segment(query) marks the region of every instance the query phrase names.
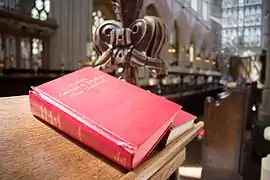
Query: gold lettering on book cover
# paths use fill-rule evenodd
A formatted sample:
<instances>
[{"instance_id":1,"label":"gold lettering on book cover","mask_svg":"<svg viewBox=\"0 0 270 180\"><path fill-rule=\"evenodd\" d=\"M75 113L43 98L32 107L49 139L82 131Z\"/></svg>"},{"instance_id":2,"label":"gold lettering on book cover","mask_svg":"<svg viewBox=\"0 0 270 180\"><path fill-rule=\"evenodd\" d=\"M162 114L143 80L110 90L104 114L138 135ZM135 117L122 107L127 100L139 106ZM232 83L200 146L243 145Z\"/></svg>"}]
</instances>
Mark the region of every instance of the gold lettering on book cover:
<instances>
[{"instance_id":1,"label":"gold lettering on book cover","mask_svg":"<svg viewBox=\"0 0 270 180\"><path fill-rule=\"evenodd\" d=\"M40 109L41 117L41 118L45 120L46 118L46 117L44 109L45 109L41 104L39 108Z\"/></svg>"},{"instance_id":2,"label":"gold lettering on book cover","mask_svg":"<svg viewBox=\"0 0 270 180\"><path fill-rule=\"evenodd\" d=\"M62 129L62 125L60 115L58 114L55 116L54 116L58 125L59 128Z\"/></svg>"},{"instance_id":3,"label":"gold lettering on book cover","mask_svg":"<svg viewBox=\"0 0 270 180\"><path fill-rule=\"evenodd\" d=\"M104 75L99 75L101 76L97 76L90 79L86 78L83 78L70 83L57 95L61 98L62 97L68 96L72 98L76 97L83 94L84 93L105 83Z\"/></svg>"},{"instance_id":4,"label":"gold lettering on book cover","mask_svg":"<svg viewBox=\"0 0 270 180\"><path fill-rule=\"evenodd\" d=\"M82 143L82 130L81 132L82 128L83 127L79 126L77 132L77 136L80 142L81 141Z\"/></svg>"},{"instance_id":5,"label":"gold lettering on book cover","mask_svg":"<svg viewBox=\"0 0 270 180\"><path fill-rule=\"evenodd\" d=\"M49 123L50 121L52 125L55 125L53 119L53 117L52 112L48 110L47 113L48 117L47 115L47 120Z\"/></svg>"},{"instance_id":6,"label":"gold lettering on book cover","mask_svg":"<svg viewBox=\"0 0 270 180\"><path fill-rule=\"evenodd\" d=\"M41 114L41 118L46 121L50 123L54 126L60 128L58 129L62 129L61 120L60 115L58 114L55 115L55 113L42 105L39 105L40 112Z\"/></svg>"},{"instance_id":7,"label":"gold lettering on book cover","mask_svg":"<svg viewBox=\"0 0 270 180\"><path fill-rule=\"evenodd\" d=\"M125 157L124 156L123 158L118 150L115 156L114 155L114 160L121 165L125 167L126 165L126 161L127 161Z\"/></svg>"}]
</instances>

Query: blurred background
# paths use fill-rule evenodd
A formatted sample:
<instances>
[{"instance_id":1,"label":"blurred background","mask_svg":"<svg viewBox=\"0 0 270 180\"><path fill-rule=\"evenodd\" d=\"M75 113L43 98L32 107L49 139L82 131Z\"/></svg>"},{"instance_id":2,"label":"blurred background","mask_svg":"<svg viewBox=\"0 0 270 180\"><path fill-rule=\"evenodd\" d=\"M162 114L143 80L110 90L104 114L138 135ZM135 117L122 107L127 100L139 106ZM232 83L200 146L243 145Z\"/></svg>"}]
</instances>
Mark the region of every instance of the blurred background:
<instances>
[{"instance_id":1,"label":"blurred background","mask_svg":"<svg viewBox=\"0 0 270 180\"><path fill-rule=\"evenodd\" d=\"M162 57L169 63L169 73L167 77L158 78L149 73L142 67L136 75L140 79L139 86L152 92L165 97L182 105L184 109L197 116L199 120L203 120L205 98L209 96L215 96L220 92L233 87L241 87L246 84L256 83L256 96L258 100L251 109L256 114L258 105L265 99L270 98L270 96L261 97L266 79L270 79L266 77L267 51L269 47L268 38L269 7L270 3L268 0L145 0L142 9L142 15L149 15L161 18L166 25L169 35L169 40L162 53ZM92 35L99 24L106 20L115 19L110 0L0 0L0 97L23 95L28 94L30 87L41 84L86 66L91 66L99 58L93 47ZM200 165L200 140L196 140L190 147L190 151L186 164Z\"/></svg>"}]
</instances>

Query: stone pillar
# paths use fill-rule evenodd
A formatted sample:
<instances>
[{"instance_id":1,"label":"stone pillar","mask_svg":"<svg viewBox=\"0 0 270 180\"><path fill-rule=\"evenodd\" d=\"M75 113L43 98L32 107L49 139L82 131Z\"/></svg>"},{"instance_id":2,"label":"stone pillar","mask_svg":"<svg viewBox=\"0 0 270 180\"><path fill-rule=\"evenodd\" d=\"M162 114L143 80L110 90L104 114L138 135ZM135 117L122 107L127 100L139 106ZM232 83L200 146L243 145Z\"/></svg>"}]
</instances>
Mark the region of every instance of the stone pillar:
<instances>
[{"instance_id":1,"label":"stone pillar","mask_svg":"<svg viewBox=\"0 0 270 180\"><path fill-rule=\"evenodd\" d=\"M51 1L51 5L52 11L51 17L57 21L58 28L55 34L51 37L50 42L50 69L60 69L62 64L64 65L64 69L69 70L74 70L79 68L79 67L87 62L87 43L89 40L89 34L91 34L92 8L93 5L92 0L82 0L78 1L70 0L57 0L55 1Z\"/></svg>"},{"instance_id":2,"label":"stone pillar","mask_svg":"<svg viewBox=\"0 0 270 180\"><path fill-rule=\"evenodd\" d=\"M266 128L270 126L270 88L270 40L270 34L268 30L270 26L270 19L269 14L270 6L270 1L266 0L263 1L264 4L263 6L264 8L263 15L268 13L268 17L264 17L264 18L268 18L263 20L264 24L264 35L264 39L267 39L267 43L264 43L265 47L267 51L266 68L266 74L263 93L262 94L262 102L259 108L258 117L258 118L253 127L252 134L253 146L255 151L253 151L261 157L263 157L263 154L269 154L270 150L269 141L265 140L263 135L265 131Z\"/></svg>"},{"instance_id":3,"label":"stone pillar","mask_svg":"<svg viewBox=\"0 0 270 180\"><path fill-rule=\"evenodd\" d=\"M266 12L268 12L268 15L264 17L268 20L263 22L267 22L267 24L264 24L268 26L269 27L264 29L268 29L267 32L267 41L266 45L267 53L266 67L265 76L266 74L264 88L262 95L262 103L259 110L259 118L257 118L261 121L264 121L270 124L270 34L269 30L270 24L270 2L266 1L264 2L266 3L265 5L267 8Z\"/></svg>"},{"instance_id":4,"label":"stone pillar","mask_svg":"<svg viewBox=\"0 0 270 180\"><path fill-rule=\"evenodd\" d=\"M185 67L185 59L186 61L185 54L185 48L183 47L179 47L179 66L181 67Z\"/></svg>"}]
</instances>

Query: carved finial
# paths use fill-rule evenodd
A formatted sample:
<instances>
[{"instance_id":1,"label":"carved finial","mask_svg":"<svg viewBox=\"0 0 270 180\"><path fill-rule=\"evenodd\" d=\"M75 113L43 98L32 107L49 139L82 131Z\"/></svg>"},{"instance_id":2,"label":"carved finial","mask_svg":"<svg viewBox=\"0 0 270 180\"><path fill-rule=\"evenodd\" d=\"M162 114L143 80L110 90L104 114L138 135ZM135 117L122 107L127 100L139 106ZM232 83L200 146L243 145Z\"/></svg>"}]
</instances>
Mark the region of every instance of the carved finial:
<instances>
[{"instance_id":1,"label":"carved finial","mask_svg":"<svg viewBox=\"0 0 270 180\"><path fill-rule=\"evenodd\" d=\"M124 27L129 27L131 23L132 23L137 19L139 18L140 14L143 4L143 0L112 0L113 9L117 20L122 22Z\"/></svg>"},{"instance_id":2,"label":"carved finial","mask_svg":"<svg viewBox=\"0 0 270 180\"><path fill-rule=\"evenodd\" d=\"M116 21L117 20L122 22L122 16L121 11L120 0L112 0L112 7L116 17Z\"/></svg>"},{"instance_id":3,"label":"carved finial","mask_svg":"<svg viewBox=\"0 0 270 180\"><path fill-rule=\"evenodd\" d=\"M159 57L163 47L167 41L167 29L161 19L151 16L147 16L140 18L140 12L143 5L143 0L112 0L113 9L115 13L117 21L113 20L105 21L97 28L93 38L94 46L95 49L100 56L94 66L97 68L106 72L113 72L116 77L123 79L130 83L137 85L138 81L137 76L139 67L144 67L149 70L150 73L155 72L159 74L166 74L167 67L167 63ZM121 71L117 70L121 69Z\"/></svg>"}]
</instances>

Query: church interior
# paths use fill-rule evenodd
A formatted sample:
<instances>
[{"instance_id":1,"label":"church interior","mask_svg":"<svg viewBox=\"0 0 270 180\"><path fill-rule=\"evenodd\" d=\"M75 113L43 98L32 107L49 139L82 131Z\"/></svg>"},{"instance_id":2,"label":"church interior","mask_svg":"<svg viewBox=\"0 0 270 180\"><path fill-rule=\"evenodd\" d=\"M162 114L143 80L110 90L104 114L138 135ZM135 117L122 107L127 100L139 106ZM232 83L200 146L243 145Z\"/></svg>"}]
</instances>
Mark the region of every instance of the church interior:
<instances>
[{"instance_id":1,"label":"church interior","mask_svg":"<svg viewBox=\"0 0 270 180\"><path fill-rule=\"evenodd\" d=\"M270 150L270 101L270 57L266 55L270 48L270 34L268 30L270 26L270 1L262 0L103 0L0 0L0 139L0 179L129 179L136 179L134 174L138 175L137 179L220 180L270 180L270 166L265 163ZM159 60L165 63L166 73L160 75L154 70L149 70L143 66L133 68L129 71L125 71L132 84L182 106L182 109L196 116L196 123L202 123L203 127L191 136L184 145L185 153L185 160L174 164L172 158L177 156L177 152L166 161L168 167L159 169L146 163L146 168L139 168L120 178L119 172L124 173L114 165L106 166L111 163L106 160L95 160L96 165L87 165L94 153L75 141L71 146L67 143L62 147L75 150L70 154L77 160L63 159L52 159L61 155L56 152L51 154L50 166L61 170L58 175L53 171L44 173L39 167L50 170L46 163L45 155L34 159L35 151L31 154L27 151L15 155L9 152L10 148L15 149L28 138L29 144L36 134L27 133L22 137L20 128L31 130L36 126L26 124L16 125L14 119L21 121L26 119L24 107L26 105L16 98L23 96L23 100L28 95L30 88L51 81L86 67L95 67L106 53L97 33L102 25L110 20L122 21L131 27L133 22L128 21L131 16L135 22L138 18L149 17L155 17L164 27L158 32L156 28L153 38L156 44L150 43L139 50L134 44L132 58L145 58L149 61ZM118 77L126 68L118 68L108 74ZM159 154L176 152L177 142L174 147L166 148ZM147 169L155 172L150 179L142 169ZM19 159L26 156L30 158L21 164ZM167 158L167 154L152 161L161 162L162 157ZM44 149L58 149L51 144ZM29 166L27 171L20 172L20 168ZM47 137L42 133L43 138L56 138L52 134ZM121 52L126 53L124 45L120 47ZM17 167L13 170L7 169L13 165ZM178 155L184 149L178 147ZM109 172L107 178L100 175ZM15 111L21 112L20 116L16 115ZM154 47L160 48L156 53ZM58 139L65 138L62 134ZM31 161L37 158L39 162ZM43 130L39 125L38 131ZM115 56L112 51L110 57ZM124 54L127 59L128 54ZM132 27L131 32L135 31Z\"/></svg>"}]
</instances>

